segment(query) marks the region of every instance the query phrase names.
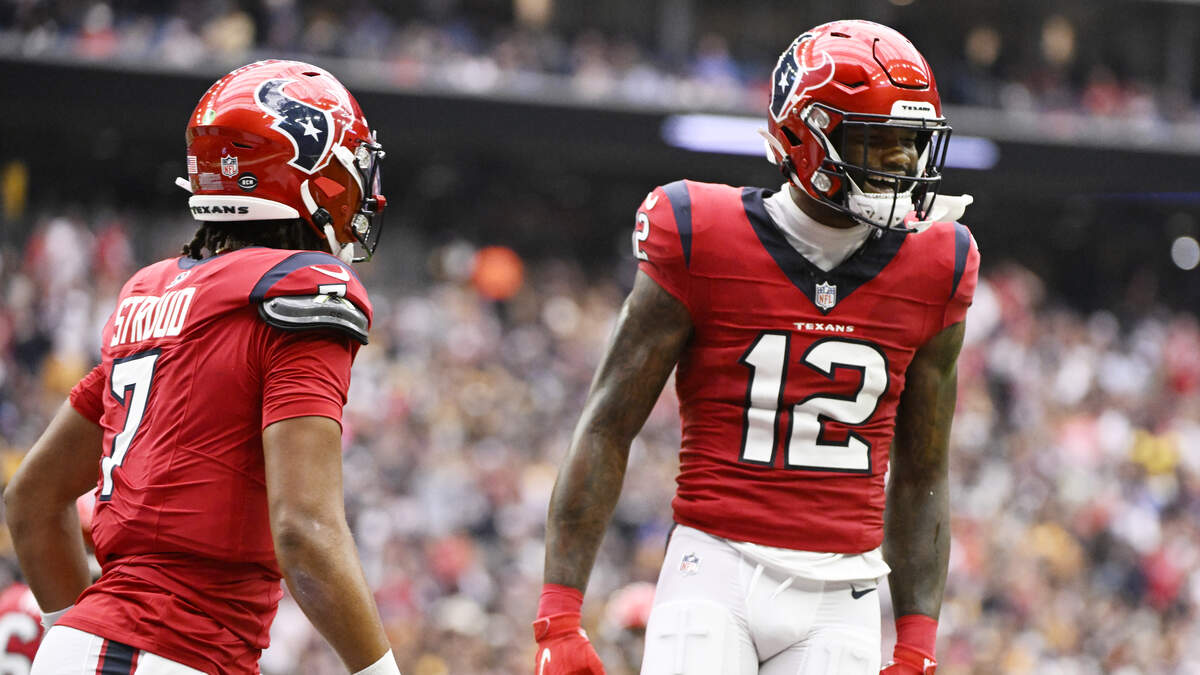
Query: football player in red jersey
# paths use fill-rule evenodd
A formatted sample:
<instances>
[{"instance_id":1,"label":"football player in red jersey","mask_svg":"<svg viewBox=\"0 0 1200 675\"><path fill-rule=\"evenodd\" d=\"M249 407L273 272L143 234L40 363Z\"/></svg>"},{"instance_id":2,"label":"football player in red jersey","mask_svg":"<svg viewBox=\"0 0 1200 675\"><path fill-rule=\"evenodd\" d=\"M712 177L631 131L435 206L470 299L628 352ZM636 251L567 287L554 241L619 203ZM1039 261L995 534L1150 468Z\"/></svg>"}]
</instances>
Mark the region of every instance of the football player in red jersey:
<instances>
[{"instance_id":1,"label":"football player in red jersey","mask_svg":"<svg viewBox=\"0 0 1200 675\"><path fill-rule=\"evenodd\" d=\"M353 673L399 673L360 566L343 510L340 425L353 359L367 337L373 307L349 262L374 253L385 202L379 188L380 147L352 95L328 71L296 61L262 61L240 68L216 82L201 99L186 129L189 205L201 227L181 255L143 268L127 281L101 336L102 362L79 382L20 466L4 496L19 563L50 627L33 664L33 675L210 673L256 673L285 579L299 605ZM97 496L91 531L103 575L90 586L73 501L90 488Z\"/></svg>"},{"instance_id":2,"label":"football player in red jersey","mask_svg":"<svg viewBox=\"0 0 1200 675\"><path fill-rule=\"evenodd\" d=\"M32 592L27 584L17 581L0 593L0 675L28 675L45 630L42 624L42 613ZM89 492L76 500L76 509L81 525L81 534L85 543L90 580L94 582L100 576L100 569L93 556L94 552L91 537L91 518L94 507L94 500Z\"/></svg>"},{"instance_id":3,"label":"football player in red jersey","mask_svg":"<svg viewBox=\"0 0 1200 675\"><path fill-rule=\"evenodd\" d=\"M32 593L25 583L13 583L0 594L0 673L11 673L15 675L28 675L44 631L41 621L41 613Z\"/></svg>"},{"instance_id":4,"label":"football player in red jersey","mask_svg":"<svg viewBox=\"0 0 1200 675\"><path fill-rule=\"evenodd\" d=\"M949 133L929 65L909 41L890 28L864 21L836 21L805 32L783 52L773 73L767 151L788 180L779 191L680 181L653 190L638 210L633 242L640 269L594 381L552 496L548 514L545 582L535 626L538 675L604 672L580 625L580 606L594 558L619 494L630 446L674 367L682 424L682 443L673 512L675 521L646 633L642 673L689 675L864 675L880 669L880 610L876 584L889 577L899 637L887 674L933 673L936 626L949 558L948 447L965 313L977 284L978 252L968 229L954 222L971 198L937 196Z\"/></svg>"}]
</instances>

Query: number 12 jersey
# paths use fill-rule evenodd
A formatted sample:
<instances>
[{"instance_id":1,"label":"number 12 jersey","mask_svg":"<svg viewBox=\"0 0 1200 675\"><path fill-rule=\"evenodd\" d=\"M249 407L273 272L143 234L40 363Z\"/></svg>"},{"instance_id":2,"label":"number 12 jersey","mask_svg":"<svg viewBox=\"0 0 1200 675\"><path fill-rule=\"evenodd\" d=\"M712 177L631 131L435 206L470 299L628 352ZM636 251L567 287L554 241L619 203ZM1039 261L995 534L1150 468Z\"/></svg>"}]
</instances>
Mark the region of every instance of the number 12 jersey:
<instances>
[{"instance_id":1,"label":"number 12 jersey","mask_svg":"<svg viewBox=\"0 0 1200 675\"><path fill-rule=\"evenodd\" d=\"M683 430L674 509L675 521L727 539L795 550L859 554L880 546L883 535L884 485L897 408L907 369L916 351L944 328L963 320L977 283L979 253L969 230L956 223L936 223L919 233L886 230L872 235L860 249L827 273L811 263L790 245L763 205L766 190L680 181L653 190L639 209L633 243L640 269L687 307L695 332L678 363L675 377Z\"/></svg>"}]
</instances>

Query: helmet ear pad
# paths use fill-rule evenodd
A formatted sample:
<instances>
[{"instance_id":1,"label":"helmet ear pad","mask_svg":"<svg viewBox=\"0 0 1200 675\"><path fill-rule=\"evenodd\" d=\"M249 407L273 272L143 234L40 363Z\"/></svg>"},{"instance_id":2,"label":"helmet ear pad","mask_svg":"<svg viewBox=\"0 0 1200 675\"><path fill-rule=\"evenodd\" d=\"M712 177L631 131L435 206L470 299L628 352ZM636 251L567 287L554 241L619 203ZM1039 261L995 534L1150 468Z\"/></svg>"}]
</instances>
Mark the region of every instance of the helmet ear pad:
<instances>
[{"instance_id":1,"label":"helmet ear pad","mask_svg":"<svg viewBox=\"0 0 1200 675\"><path fill-rule=\"evenodd\" d=\"M302 191L307 189L316 207L311 216L304 214L304 219L323 240L325 236L324 225L328 224L332 227L339 243L345 244L357 241L352 229L352 221L363 199L361 180L353 169L349 169L337 158L322 169L319 175L311 179L301 186Z\"/></svg>"}]
</instances>

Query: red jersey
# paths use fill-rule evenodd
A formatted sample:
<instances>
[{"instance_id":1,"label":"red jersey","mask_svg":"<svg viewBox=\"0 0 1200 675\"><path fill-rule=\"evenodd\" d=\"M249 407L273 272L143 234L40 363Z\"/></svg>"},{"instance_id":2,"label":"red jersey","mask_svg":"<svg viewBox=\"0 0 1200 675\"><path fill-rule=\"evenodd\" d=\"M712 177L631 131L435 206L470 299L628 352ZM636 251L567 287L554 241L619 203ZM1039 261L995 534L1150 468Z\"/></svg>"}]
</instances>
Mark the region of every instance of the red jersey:
<instances>
[{"instance_id":1,"label":"red jersey","mask_svg":"<svg viewBox=\"0 0 1200 675\"><path fill-rule=\"evenodd\" d=\"M29 673L32 662L42 638L43 632L40 609L32 593L27 585L15 582L0 594L0 673Z\"/></svg>"},{"instance_id":2,"label":"red jersey","mask_svg":"<svg viewBox=\"0 0 1200 675\"><path fill-rule=\"evenodd\" d=\"M102 362L71 391L72 407L104 428L104 445L91 532L103 573L58 623L155 653L208 673L255 673L281 593L268 516L261 431L269 424L292 417L318 415L340 421L358 341L329 329L288 332L268 325L260 315L260 303L279 296L340 295L370 318L371 306L355 273L339 259L324 253L254 247L197 260L176 257L141 269L126 283L102 334Z\"/></svg>"},{"instance_id":3,"label":"red jersey","mask_svg":"<svg viewBox=\"0 0 1200 675\"><path fill-rule=\"evenodd\" d=\"M634 242L641 269L688 308L695 328L677 367L676 382L682 425L681 463L673 506L675 521L729 539L797 550L860 554L882 543L886 474L896 412L908 366L916 350L944 328L963 319L977 283L978 251L969 231L962 225L938 222L919 234L884 230L830 272L823 272L795 250L764 209L765 190L680 181L653 190L638 212Z\"/></svg>"}]
</instances>

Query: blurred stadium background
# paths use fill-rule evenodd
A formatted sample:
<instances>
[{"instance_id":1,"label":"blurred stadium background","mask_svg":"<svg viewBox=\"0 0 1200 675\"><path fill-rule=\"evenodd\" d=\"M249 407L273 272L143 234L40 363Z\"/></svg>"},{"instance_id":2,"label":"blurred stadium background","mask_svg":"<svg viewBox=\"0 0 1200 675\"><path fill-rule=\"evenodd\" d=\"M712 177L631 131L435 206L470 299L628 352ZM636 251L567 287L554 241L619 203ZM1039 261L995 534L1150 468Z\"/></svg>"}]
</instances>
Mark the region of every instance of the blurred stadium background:
<instances>
[{"instance_id":1,"label":"blurred stadium background","mask_svg":"<svg viewBox=\"0 0 1200 675\"><path fill-rule=\"evenodd\" d=\"M781 182L758 141L774 59L801 29L830 19L856 17L886 22L910 37L932 62L955 134L944 192L976 196L966 217L983 251L983 280L969 319L953 445L953 553L939 642L942 673L1200 673L1200 84L1200 1L1130 0L826 0L731 3L718 0L425 0L391 3L356 0L0 0L0 464L6 481L71 385L98 357L98 334L120 285L139 265L174 254L195 228L173 177L183 175L185 119L208 84L235 66L264 57L301 58L331 69L354 91L388 151L384 186L390 203L380 255L361 270L378 309L372 339L355 366L345 437L346 493L352 525L404 673L528 673L547 497L594 367L634 269L627 252L634 208L650 187L679 178L774 186ZM589 587L584 619L614 674L635 651L645 589L657 574L667 529L679 431L673 392L667 391L635 445L622 500ZM263 673L337 673L341 667L292 602L284 601ZM1 531L0 587L18 575L6 531Z\"/></svg>"}]
</instances>

